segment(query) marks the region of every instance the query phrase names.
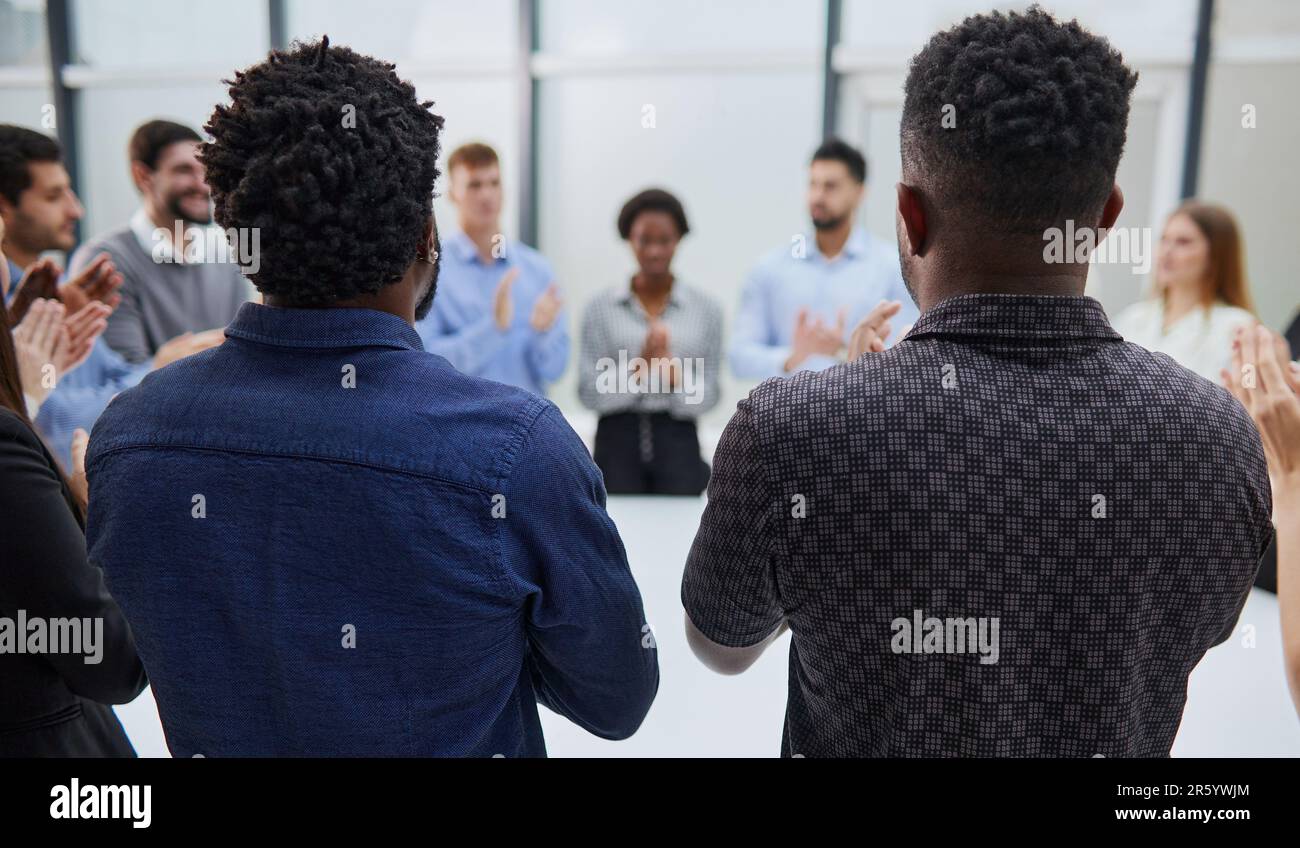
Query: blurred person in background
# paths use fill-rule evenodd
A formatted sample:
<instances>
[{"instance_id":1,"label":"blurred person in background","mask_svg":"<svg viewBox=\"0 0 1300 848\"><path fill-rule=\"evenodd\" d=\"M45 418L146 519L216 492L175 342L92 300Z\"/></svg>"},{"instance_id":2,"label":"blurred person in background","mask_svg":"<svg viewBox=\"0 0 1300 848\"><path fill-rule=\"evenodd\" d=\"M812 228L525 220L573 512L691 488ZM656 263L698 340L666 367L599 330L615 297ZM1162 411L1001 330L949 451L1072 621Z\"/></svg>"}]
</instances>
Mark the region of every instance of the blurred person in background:
<instances>
[{"instance_id":1,"label":"blurred person in background","mask_svg":"<svg viewBox=\"0 0 1300 848\"><path fill-rule=\"evenodd\" d=\"M1213 382L1228 363L1230 345L1236 328L1256 322L1245 273L1243 241L1233 215L1224 207L1193 200L1184 202L1167 220L1158 247L1153 296L1126 308L1115 318L1114 327L1125 339L1153 351L1167 354L1184 367Z\"/></svg>"},{"instance_id":2,"label":"blurred person in background","mask_svg":"<svg viewBox=\"0 0 1300 848\"><path fill-rule=\"evenodd\" d=\"M456 208L459 228L450 230L444 239L439 295L429 315L416 326L426 350L441 355L463 373L513 385L545 397L547 386L560 378L567 364L570 346L566 314L550 263L534 248L504 236L499 223L504 196L498 153L486 144L470 143L455 149L448 158L449 197Z\"/></svg>"},{"instance_id":3,"label":"blurred person in background","mask_svg":"<svg viewBox=\"0 0 1300 848\"><path fill-rule=\"evenodd\" d=\"M36 432L29 415L48 391L41 375L50 364L62 374L84 361L104 325L103 308L93 304L65 323L65 307L56 300L36 298L27 306L22 322L11 333L7 310L0 310L0 562L0 728L0 757L133 757L135 752L110 705L132 702L147 682L129 627L105 588L101 571L87 563L84 534L85 478L81 462L67 478ZM0 286L10 288L9 264L0 250ZM77 433L77 458L84 459L85 431ZM55 628L62 634L76 634L71 644L55 643ZM0 245L5 235L5 220L0 217Z\"/></svg>"},{"instance_id":4,"label":"blurred person in background","mask_svg":"<svg viewBox=\"0 0 1300 848\"><path fill-rule=\"evenodd\" d=\"M0 219L7 225L2 245L10 281L4 291L11 325L18 326L29 305L38 298L58 299L70 318L94 301L104 305L107 315L120 304L121 277L108 253L98 253L67 280L61 279L61 270L53 260L40 258L44 252L69 252L75 244L76 225L85 213L71 186L59 142L38 132L13 125L0 125ZM90 429L113 395L139 382L149 371L220 342L221 333L185 334L163 345L151 360L133 365L97 337L86 361L72 373L57 375L57 383L38 412L31 410L37 427L64 468L70 467L72 437L76 429Z\"/></svg>"},{"instance_id":5,"label":"blurred person in background","mask_svg":"<svg viewBox=\"0 0 1300 848\"><path fill-rule=\"evenodd\" d=\"M708 483L709 467L701 456L696 420L716 405L719 398L719 362L722 350L723 321L720 306L706 293L675 278L671 264L681 238L689 232L685 211L676 196L659 189L648 189L627 200L617 219L618 232L631 248L639 269L627 283L604 291L589 302L582 319L579 388L580 402L600 415L593 452L610 494L699 495Z\"/></svg>"},{"instance_id":6,"label":"blurred person in background","mask_svg":"<svg viewBox=\"0 0 1300 848\"><path fill-rule=\"evenodd\" d=\"M1232 368L1221 370L1220 381L1231 390L1251 415L1260 432L1271 478L1276 528L1277 585L1287 679L1296 708L1300 711L1300 364L1287 361L1271 332L1261 325L1237 327L1231 348Z\"/></svg>"},{"instance_id":7,"label":"blurred person in background","mask_svg":"<svg viewBox=\"0 0 1300 848\"><path fill-rule=\"evenodd\" d=\"M881 301L901 302L895 325L905 329L919 314L900 274L897 246L879 240L857 225L856 216L866 192L867 162L860 152L840 139L829 139L815 151L809 169L808 206L814 233L797 235L793 244L771 251L752 271L742 291L738 312L733 322L729 357L736 377L762 379L803 370L821 370L842 361L851 330Z\"/></svg>"},{"instance_id":8,"label":"blurred person in background","mask_svg":"<svg viewBox=\"0 0 1300 848\"><path fill-rule=\"evenodd\" d=\"M134 130L128 146L130 173L142 203L127 225L81 246L69 264L73 275L105 252L122 276L121 300L110 319L104 340L130 364L144 364L154 358L168 341L192 333L204 333L201 342L218 342L220 333L207 332L225 327L253 292L240 270L239 260L256 262L261 233L237 233L238 245L227 245L226 234L212 227L211 196L197 152L201 136L188 126L165 120L151 120Z\"/></svg>"}]
</instances>

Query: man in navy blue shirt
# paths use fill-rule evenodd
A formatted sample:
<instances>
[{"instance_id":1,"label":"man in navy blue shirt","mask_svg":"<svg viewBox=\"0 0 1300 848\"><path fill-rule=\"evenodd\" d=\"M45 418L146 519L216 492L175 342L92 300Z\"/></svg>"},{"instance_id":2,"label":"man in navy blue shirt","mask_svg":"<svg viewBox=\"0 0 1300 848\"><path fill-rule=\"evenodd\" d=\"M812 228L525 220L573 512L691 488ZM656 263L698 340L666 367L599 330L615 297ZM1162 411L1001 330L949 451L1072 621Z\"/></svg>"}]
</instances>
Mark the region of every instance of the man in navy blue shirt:
<instances>
[{"instance_id":1,"label":"man in navy blue shirt","mask_svg":"<svg viewBox=\"0 0 1300 848\"><path fill-rule=\"evenodd\" d=\"M114 401L95 427L89 450L88 547L130 622L151 681L174 756L272 755L544 756L538 701L605 739L626 738L639 727L658 689L657 655L619 535L606 512L603 480L581 442L551 402L524 390L461 374L441 357L425 353L413 325L432 303L437 274L437 238L431 210L441 121L387 65L324 40L275 55L240 74L206 128L213 139L202 151L219 221L224 228L260 228L260 269L252 278L267 303L244 305L220 347L155 373Z\"/></svg>"}]
</instances>

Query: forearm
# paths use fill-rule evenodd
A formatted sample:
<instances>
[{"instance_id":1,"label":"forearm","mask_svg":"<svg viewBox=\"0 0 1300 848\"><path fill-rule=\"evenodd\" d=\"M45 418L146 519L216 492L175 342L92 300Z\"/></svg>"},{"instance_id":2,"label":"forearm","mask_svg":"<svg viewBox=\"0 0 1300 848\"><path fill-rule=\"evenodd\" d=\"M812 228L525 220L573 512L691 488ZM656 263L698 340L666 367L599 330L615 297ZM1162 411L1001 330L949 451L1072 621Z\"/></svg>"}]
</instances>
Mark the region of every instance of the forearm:
<instances>
[{"instance_id":1,"label":"forearm","mask_svg":"<svg viewBox=\"0 0 1300 848\"><path fill-rule=\"evenodd\" d=\"M766 649L788 630L788 621L784 618L777 627L767 636L754 645L742 647L725 646L714 642L702 633L687 614L685 618L687 641L694 655L709 669L723 675L736 675L744 672L755 663Z\"/></svg>"},{"instance_id":2,"label":"forearm","mask_svg":"<svg viewBox=\"0 0 1300 848\"><path fill-rule=\"evenodd\" d=\"M1275 492L1275 505L1278 563L1278 593L1286 673L1294 703L1300 711L1300 482L1286 487L1278 486Z\"/></svg>"},{"instance_id":3,"label":"forearm","mask_svg":"<svg viewBox=\"0 0 1300 848\"><path fill-rule=\"evenodd\" d=\"M732 370L736 377L743 379L763 379L786 374L785 365L792 352L789 346L769 345L751 341L739 341L731 347L730 358Z\"/></svg>"},{"instance_id":4,"label":"forearm","mask_svg":"<svg viewBox=\"0 0 1300 848\"><path fill-rule=\"evenodd\" d=\"M528 348L529 363L537 382L544 384L554 383L561 377L566 367L569 355L569 335L562 322L563 316L560 316L549 330L541 333L534 333Z\"/></svg>"}]
</instances>

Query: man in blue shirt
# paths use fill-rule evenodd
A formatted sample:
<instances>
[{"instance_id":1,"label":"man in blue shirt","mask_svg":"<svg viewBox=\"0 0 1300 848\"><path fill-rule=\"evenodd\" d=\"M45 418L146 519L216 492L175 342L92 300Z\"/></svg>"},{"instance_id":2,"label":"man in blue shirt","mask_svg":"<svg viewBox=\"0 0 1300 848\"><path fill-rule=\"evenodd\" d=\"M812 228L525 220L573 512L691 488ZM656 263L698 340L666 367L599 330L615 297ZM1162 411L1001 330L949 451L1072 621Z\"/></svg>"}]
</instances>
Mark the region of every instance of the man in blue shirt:
<instances>
[{"instance_id":1,"label":"man in blue shirt","mask_svg":"<svg viewBox=\"0 0 1300 848\"><path fill-rule=\"evenodd\" d=\"M448 158L449 195L457 209L460 229L446 234L439 280L440 293L429 315L416 326L426 350L444 356L461 372L513 385L545 396L547 385L559 379L568 363L569 345L566 316L550 264L539 252L520 242L506 239L500 229L500 215L503 197L498 156L490 146L472 142L455 149Z\"/></svg>"},{"instance_id":2,"label":"man in blue shirt","mask_svg":"<svg viewBox=\"0 0 1300 848\"><path fill-rule=\"evenodd\" d=\"M581 441L551 402L524 390L460 373L444 358L424 352L414 325L433 303L439 256L432 209L441 121L389 65L320 40L243 71L229 89L233 106L215 110L203 154L218 220L224 228L262 227L260 269L250 275L267 304L244 304L221 346L165 368L114 399L91 435L87 464L90 493L87 539L91 562L101 567L133 630L173 755L543 756L538 702L603 738L624 739L638 728L658 690L657 652L617 530L607 514L601 476ZM355 110L355 125L340 125L347 106Z\"/></svg>"},{"instance_id":3,"label":"man in blue shirt","mask_svg":"<svg viewBox=\"0 0 1300 848\"><path fill-rule=\"evenodd\" d=\"M733 326L730 359L736 377L762 379L802 370L822 370L842 360L852 329L882 300L899 302L893 326L903 330L917 319L917 310L902 281L896 248L855 227L855 214L865 194L866 162L862 154L840 139L827 140L815 153L811 162L808 201L814 233L796 235L789 246L779 248L762 259L746 282Z\"/></svg>"}]
</instances>

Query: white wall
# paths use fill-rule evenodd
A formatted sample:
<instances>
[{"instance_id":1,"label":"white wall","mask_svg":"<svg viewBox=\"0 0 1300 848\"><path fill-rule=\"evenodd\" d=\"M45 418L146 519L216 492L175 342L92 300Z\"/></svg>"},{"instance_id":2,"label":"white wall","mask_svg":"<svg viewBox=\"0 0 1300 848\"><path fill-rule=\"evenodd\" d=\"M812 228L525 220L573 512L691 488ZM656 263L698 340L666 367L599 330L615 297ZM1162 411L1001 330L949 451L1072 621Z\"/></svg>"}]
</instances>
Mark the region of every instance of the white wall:
<instances>
[{"instance_id":1,"label":"white wall","mask_svg":"<svg viewBox=\"0 0 1300 848\"><path fill-rule=\"evenodd\" d=\"M539 246L554 262L575 322L583 304L599 289L625 283L634 262L615 230L616 213L627 196L649 185L661 185L681 196L695 230L682 244L677 267L681 277L713 292L731 316L746 273L760 254L805 229L804 188L807 158L819 140L824 4L807 0L664 0L656 4L591 0L541 0L540 49L531 66L539 81ZM225 0L206 9L156 0L76 0L73 9L82 62L68 74L80 93L82 186L87 236L122 223L136 205L124 154L130 131L143 120L167 115L200 128L225 91L219 79L265 55L269 39L264 0ZM1294 236L1300 185L1292 148L1300 133L1300 112L1292 96L1300 80L1300 6L1283 0L1220 1L1203 147L1202 196L1233 207L1245 228L1249 269L1263 318L1281 328L1297 306ZM513 233L518 212L520 123L515 71L518 29L516 0L287 0L290 37L320 36L393 61L447 120L443 153L470 139L486 140L501 152L506 189L505 230ZM1142 73L1119 177L1128 201L1121 224L1158 228L1177 198L1196 0L1140 0L1103 4L1068 0L1045 4L1107 36ZM845 0L843 39L834 60L842 75L839 132L867 151L872 175L861 219L877 236L893 239L892 185L898 174L897 121L907 61L933 32L987 6L970 0ZM0 19L18 21L0 42L0 119L39 127L41 107L50 101L39 0L0 0ZM1094 267L1089 289L1113 311L1139 297L1146 282L1123 268ZM726 398L709 420L720 425L750 384L727 380ZM568 412L578 408L571 372L552 394ZM1240 127L1241 104L1257 106L1258 128ZM445 196L434 204L445 227L455 216ZM644 126L645 106L654 107L654 127Z\"/></svg>"}]
</instances>

